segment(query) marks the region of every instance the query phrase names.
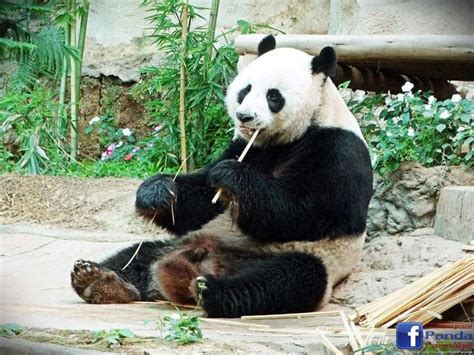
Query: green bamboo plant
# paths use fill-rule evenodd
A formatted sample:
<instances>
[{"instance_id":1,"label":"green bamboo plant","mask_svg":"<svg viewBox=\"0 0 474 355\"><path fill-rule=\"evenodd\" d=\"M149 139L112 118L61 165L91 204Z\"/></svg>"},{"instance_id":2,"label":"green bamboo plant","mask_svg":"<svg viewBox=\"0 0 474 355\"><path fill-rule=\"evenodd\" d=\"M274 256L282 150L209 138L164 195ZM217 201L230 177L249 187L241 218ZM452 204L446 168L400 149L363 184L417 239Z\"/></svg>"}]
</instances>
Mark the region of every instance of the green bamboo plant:
<instances>
[{"instance_id":1,"label":"green bamboo plant","mask_svg":"<svg viewBox=\"0 0 474 355\"><path fill-rule=\"evenodd\" d=\"M161 169L175 169L181 165L186 165L189 171L202 166L215 157L227 143L231 127L230 121L226 116L224 101L224 91L235 72L238 57L232 44L226 41L226 33L215 37L215 26L220 1L213 0L210 18L206 19L199 13L203 10L181 0L145 0L144 2L150 12L148 19L153 26L153 32L151 36L160 52L164 54L164 62L158 67L148 67L143 70L142 80L134 89L135 96L144 101L155 124L163 128L159 134L161 138L155 141L155 151L158 152L156 165ZM185 6L188 13L187 26L183 26L182 20ZM209 20L205 26L195 26L197 19ZM180 95L180 87L175 84L183 82L185 95ZM183 67L185 72L184 82L180 81ZM183 29L188 31L185 42L183 40Z\"/></svg>"},{"instance_id":2,"label":"green bamboo plant","mask_svg":"<svg viewBox=\"0 0 474 355\"><path fill-rule=\"evenodd\" d=\"M16 166L18 171L24 172L33 175L43 172L50 163L50 158L46 146L52 142L59 147L53 151L66 155L61 146L62 135L50 123L56 119L49 115L50 107L54 106L56 97L50 93L50 86L58 81L62 72L66 71L69 61L78 62L77 50L71 47L65 39L65 33L56 20L56 7L59 1L52 1L37 5L38 1L25 0L20 2L10 1L0 2L0 59L9 59L17 62L17 68L12 74L8 82L4 99L1 104L7 110L0 110L0 133L1 139L0 144L12 144L19 156ZM31 23L37 24L32 27Z\"/></svg>"},{"instance_id":3,"label":"green bamboo plant","mask_svg":"<svg viewBox=\"0 0 474 355\"><path fill-rule=\"evenodd\" d=\"M90 4L90 0L84 0L80 1L74 0L63 0L57 11L57 20L63 26L65 34L65 44L70 47L76 50L77 54L76 58L64 56L63 61L63 69L61 75L61 81L59 97L60 106L58 116L58 130L64 134L67 124L66 105L67 81L68 75L70 78L69 88L70 94L70 157L72 161L76 161L78 154L78 142L79 138L78 121L80 98L80 86L82 70L82 62L84 51L88 19Z\"/></svg>"}]
</instances>

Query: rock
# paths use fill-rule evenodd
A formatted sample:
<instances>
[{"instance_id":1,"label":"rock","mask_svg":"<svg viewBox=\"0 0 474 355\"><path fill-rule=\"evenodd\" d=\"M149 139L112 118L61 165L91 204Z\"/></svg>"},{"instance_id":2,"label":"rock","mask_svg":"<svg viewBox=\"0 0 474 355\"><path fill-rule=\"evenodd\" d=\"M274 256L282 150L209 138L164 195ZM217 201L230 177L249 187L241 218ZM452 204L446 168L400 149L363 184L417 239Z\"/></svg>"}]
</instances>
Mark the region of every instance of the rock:
<instances>
[{"instance_id":1,"label":"rock","mask_svg":"<svg viewBox=\"0 0 474 355\"><path fill-rule=\"evenodd\" d=\"M474 186L451 186L442 189L437 206L437 210L434 228L436 234L452 240L461 241L465 243L470 243L474 238Z\"/></svg>"},{"instance_id":2,"label":"rock","mask_svg":"<svg viewBox=\"0 0 474 355\"><path fill-rule=\"evenodd\" d=\"M400 166L399 170L384 178L376 175L374 181L374 194L369 207L367 226L367 231L369 238L386 233L393 234L428 227L432 227L436 210L436 205L438 193L443 186L460 185L474 185L473 170L463 167L451 167L449 171L443 166L426 168L416 163L405 163Z\"/></svg>"},{"instance_id":3,"label":"rock","mask_svg":"<svg viewBox=\"0 0 474 355\"><path fill-rule=\"evenodd\" d=\"M433 235L432 229L424 228L409 234L398 236L384 236L376 238L366 243L360 261L348 278L335 287L332 298L332 302L355 307L365 304L399 289L424 276L447 263L454 262L466 254L462 249L463 243L449 240Z\"/></svg>"}]
</instances>

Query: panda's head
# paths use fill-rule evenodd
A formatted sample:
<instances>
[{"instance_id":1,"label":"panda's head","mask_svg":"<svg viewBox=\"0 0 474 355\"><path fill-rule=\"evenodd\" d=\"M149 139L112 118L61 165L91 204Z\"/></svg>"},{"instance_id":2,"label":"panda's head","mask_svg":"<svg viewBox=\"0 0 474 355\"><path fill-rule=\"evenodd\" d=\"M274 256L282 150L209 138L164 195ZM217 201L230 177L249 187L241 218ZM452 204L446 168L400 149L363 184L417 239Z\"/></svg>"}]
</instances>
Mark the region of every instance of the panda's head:
<instances>
[{"instance_id":1,"label":"panda's head","mask_svg":"<svg viewBox=\"0 0 474 355\"><path fill-rule=\"evenodd\" d=\"M310 127L314 115L319 106L323 88L328 76L333 74L336 66L336 55L334 49L330 47L325 47L318 56L314 57L299 50L288 48L276 48L275 38L271 35L266 37L258 44L258 58L244 68L231 84L228 89L226 101L228 111L235 124L235 136L248 140L256 129L261 129L255 143L262 144L273 142L278 144L290 142L300 137Z\"/></svg>"}]
</instances>

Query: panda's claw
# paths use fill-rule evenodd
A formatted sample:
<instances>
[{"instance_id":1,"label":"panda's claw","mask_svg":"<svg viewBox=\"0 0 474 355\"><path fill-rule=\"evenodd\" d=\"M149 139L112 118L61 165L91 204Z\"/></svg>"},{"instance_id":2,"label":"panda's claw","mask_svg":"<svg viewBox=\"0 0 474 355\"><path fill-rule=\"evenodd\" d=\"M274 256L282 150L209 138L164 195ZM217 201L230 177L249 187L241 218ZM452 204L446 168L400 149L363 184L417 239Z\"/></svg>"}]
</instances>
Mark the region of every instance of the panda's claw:
<instances>
[{"instance_id":1,"label":"panda's claw","mask_svg":"<svg viewBox=\"0 0 474 355\"><path fill-rule=\"evenodd\" d=\"M208 281L206 277L201 275L201 276L196 277L196 284L198 291L207 289L207 283Z\"/></svg>"},{"instance_id":2,"label":"panda's claw","mask_svg":"<svg viewBox=\"0 0 474 355\"><path fill-rule=\"evenodd\" d=\"M75 262L71 276L71 284L76 293L87 302L96 304L103 303L128 303L140 299L140 295L137 289L131 284L121 279L116 272L104 267L97 263L80 259Z\"/></svg>"}]
</instances>

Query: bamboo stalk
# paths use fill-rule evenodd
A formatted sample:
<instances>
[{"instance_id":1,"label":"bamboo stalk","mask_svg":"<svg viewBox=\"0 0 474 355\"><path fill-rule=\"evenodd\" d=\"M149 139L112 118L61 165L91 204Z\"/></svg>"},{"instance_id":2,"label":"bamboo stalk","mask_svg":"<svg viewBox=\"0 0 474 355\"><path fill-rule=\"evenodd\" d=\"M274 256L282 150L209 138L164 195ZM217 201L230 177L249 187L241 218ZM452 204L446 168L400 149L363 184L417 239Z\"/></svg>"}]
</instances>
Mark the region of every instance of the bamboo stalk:
<instances>
[{"instance_id":1,"label":"bamboo stalk","mask_svg":"<svg viewBox=\"0 0 474 355\"><path fill-rule=\"evenodd\" d=\"M218 13L220 0L212 0L210 11L208 27L208 39L211 44L214 42L216 27ZM212 57L213 45L211 45L210 48L210 57Z\"/></svg>"},{"instance_id":2,"label":"bamboo stalk","mask_svg":"<svg viewBox=\"0 0 474 355\"><path fill-rule=\"evenodd\" d=\"M82 73L82 69L83 59L87 29L89 12L90 2L89 0L83 0L83 6L82 13L80 19L79 31L77 47L78 51L78 54L80 61L78 64L78 79L76 82L76 91L80 94L80 86Z\"/></svg>"},{"instance_id":3,"label":"bamboo stalk","mask_svg":"<svg viewBox=\"0 0 474 355\"><path fill-rule=\"evenodd\" d=\"M76 162L78 153L78 104L77 83L76 85L78 70L78 66L75 60L71 57L70 61L71 67L71 104L71 160ZM70 43L72 47L77 48L76 25L77 25L75 16L73 16L70 26ZM71 0L71 9L75 14L76 8L76 0Z\"/></svg>"},{"instance_id":4,"label":"bamboo stalk","mask_svg":"<svg viewBox=\"0 0 474 355\"><path fill-rule=\"evenodd\" d=\"M208 51L207 55L204 55L203 57L202 80L206 82L209 80L209 74L212 64L214 57L214 47L216 27L216 23L218 14L219 6L219 0L213 0L211 5L208 24L207 35L207 39ZM197 115L195 128L202 136L206 136L205 135L204 115ZM207 143L200 140L201 141L196 142L196 150L198 150ZM190 170L194 168L194 159L191 159L190 164ZM205 99L203 103L207 106L209 104L209 100Z\"/></svg>"},{"instance_id":5,"label":"bamboo stalk","mask_svg":"<svg viewBox=\"0 0 474 355\"><path fill-rule=\"evenodd\" d=\"M242 162L246 155L250 149L258 134L260 130L258 128L254 133L241 154L238 159L238 162ZM213 198L211 202L214 204L218 201L219 198L222 193L222 188L220 188L217 192Z\"/></svg>"},{"instance_id":6,"label":"bamboo stalk","mask_svg":"<svg viewBox=\"0 0 474 355\"><path fill-rule=\"evenodd\" d=\"M61 137L65 134L67 123L66 106L65 108L66 102L67 80L68 76L68 64L69 58L65 55L63 59L63 64L61 76L60 90L59 99L59 106L57 126L57 130ZM65 31L65 45L70 47L70 23L67 23L64 29ZM65 0L66 11L70 11L70 0Z\"/></svg>"},{"instance_id":7,"label":"bamboo stalk","mask_svg":"<svg viewBox=\"0 0 474 355\"><path fill-rule=\"evenodd\" d=\"M182 32L182 39L180 59L181 59L180 68L180 87L179 94L180 92L179 103L179 114L180 136L180 152L181 162L183 166L183 172L186 173L188 172L186 160L187 154L186 142L185 119L185 106L186 74L185 63L186 49L186 45L188 33L188 8L187 3L183 6L181 22Z\"/></svg>"}]
</instances>

